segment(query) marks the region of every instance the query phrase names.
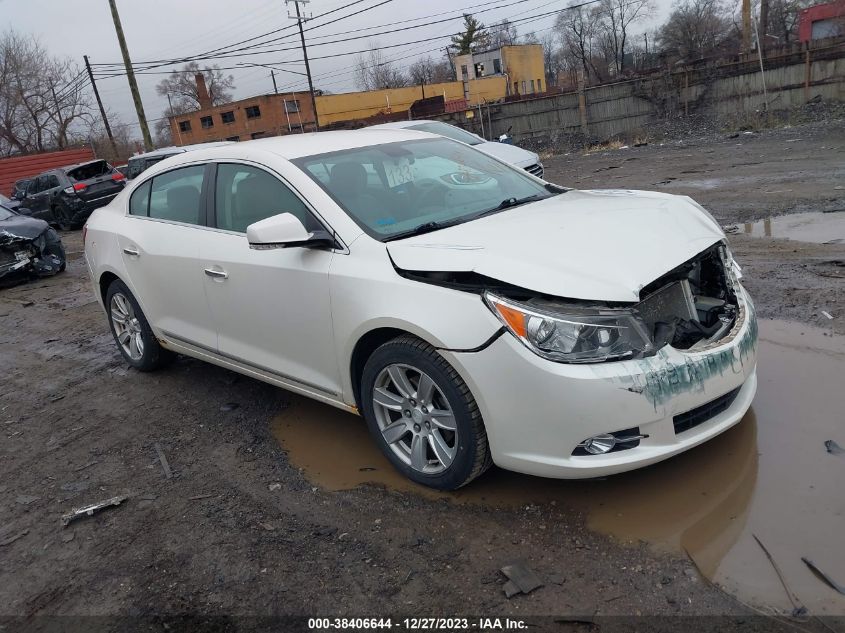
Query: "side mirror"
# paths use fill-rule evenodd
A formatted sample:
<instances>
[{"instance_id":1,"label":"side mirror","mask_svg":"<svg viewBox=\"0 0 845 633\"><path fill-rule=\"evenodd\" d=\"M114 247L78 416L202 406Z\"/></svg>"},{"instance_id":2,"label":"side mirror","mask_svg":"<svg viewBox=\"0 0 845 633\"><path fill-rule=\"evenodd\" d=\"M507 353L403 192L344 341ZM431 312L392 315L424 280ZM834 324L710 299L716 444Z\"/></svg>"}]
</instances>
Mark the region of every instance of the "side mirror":
<instances>
[{"instance_id":1,"label":"side mirror","mask_svg":"<svg viewBox=\"0 0 845 633\"><path fill-rule=\"evenodd\" d=\"M308 232L300 220L291 213L282 213L249 225L246 231L250 248L260 250L294 247L331 248L335 246L335 241L331 234L324 230Z\"/></svg>"}]
</instances>

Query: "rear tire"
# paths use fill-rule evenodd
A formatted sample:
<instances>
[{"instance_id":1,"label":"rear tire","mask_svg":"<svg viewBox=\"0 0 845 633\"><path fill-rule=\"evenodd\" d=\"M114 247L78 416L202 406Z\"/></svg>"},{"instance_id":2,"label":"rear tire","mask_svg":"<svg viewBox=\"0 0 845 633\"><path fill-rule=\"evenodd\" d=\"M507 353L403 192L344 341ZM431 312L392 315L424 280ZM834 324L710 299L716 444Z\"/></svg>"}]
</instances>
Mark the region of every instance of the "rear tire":
<instances>
[{"instance_id":1,"label":"rear tire","mask_svg":"<svg viewBox=\"0 0 845 633\"><path fill-rule=\"evenodd\" d=\"M414 482L440 490L455 490L467 484L487 470L492 464L486 432L479 408L468 387L451 365L431 346L416 337L405 335L389 341L377 348L366 362L361 378L361 397L362 411L371 434L381 450L397 469Z\"/></svg>"},{"instance_id":2,"label":"rear tire","mask_svg":"<svg viewBox=\"0 0 845 633\"><path fill-rule=\"evenodd\" d=\"M122 356L135 369L145 372L156 370L170 363L175 356L172 352L161 347L151 329L138 303L126 285L121 280L113 280L106 293L105 304L113 337Z\"/></svg>"},{"instance_id":3,"label":"rear tire","mask_svg":"<svg viewBox=\"0 0 845 633\"><path fill-rule=\"evenodd\" d=\"M69 231L73 229L73 226L69 217L69 215L65 206L61 204L50 208L54 219L61 231Z\"/></svg>"}]
</instances>

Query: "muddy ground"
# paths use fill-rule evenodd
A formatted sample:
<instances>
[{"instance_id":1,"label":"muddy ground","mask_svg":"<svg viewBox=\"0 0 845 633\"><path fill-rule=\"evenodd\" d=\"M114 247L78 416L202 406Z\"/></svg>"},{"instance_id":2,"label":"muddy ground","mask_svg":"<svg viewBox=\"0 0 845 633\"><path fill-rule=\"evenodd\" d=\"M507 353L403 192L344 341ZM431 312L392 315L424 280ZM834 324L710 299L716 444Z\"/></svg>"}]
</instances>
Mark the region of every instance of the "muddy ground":
<instances>
[{"instance_id":1,"label":"muddy ground","mask_svg":"<svg viewBox=\"0 0 845 633\"><path fill-rule=\"evenodd\" d=\"M216 367L184 358L157 374L140 374L127 368L114 347L104 316L93 300L81 254L80 232L63 234L70 257L66 274L0 291L0 512L0 614L26 619L0 625L16 631L45 624L44 616L126 616L143 619L154 630L200 630L172 616L189 613L224 617L212 623L220 631L258 626L235 616L316 615L552 615L583 619L604 615L736 615L719 628L774 627L774 621L749 616L784 612L783 600L764 592L754 600L677 545L658 548L648 532L626 531L627 521L610 488L598 504L581 505L586 489L493 471L463 496L429 495L397 482L365 445L358 420ZM748 135L545 158L548 180L581 188L651 188L694 196L727 225L793 212L845 210L845 124L831 127L815 125ZM812 244L739 235L730 238L761 316L825 327L816 338L845 331L845 244ZM746 420L718 442L616 483L626 494L649 498L655 485L669 485L667 524L697 512L684 491L686 469L716 473L715 453L757 455L764 424ZM504 598L500 566L524 560L546 584L529 595ZM746 462L739 460L708 486L736 502L735 483L741 479L745 508L765 468L748 479ZM60 517L72 507L122 494L131 496L120 506L61 528ZM809 602L814 613L842 613L832 593L828 604L824 590ZM588 625L543 621L536 630L590 630ZM842 534L842 507L837 505L825 531ZM596 508L623 519L602 531ZM320 446L336 457L331 463L312 457ZM155 445L165 454L172 477L165 476ZM825 358L843 360L839 351L826 350ZM845 583L845 568L828 570ZM557 484L577 493L556 496Z\"/></svg>"}]
</instances>

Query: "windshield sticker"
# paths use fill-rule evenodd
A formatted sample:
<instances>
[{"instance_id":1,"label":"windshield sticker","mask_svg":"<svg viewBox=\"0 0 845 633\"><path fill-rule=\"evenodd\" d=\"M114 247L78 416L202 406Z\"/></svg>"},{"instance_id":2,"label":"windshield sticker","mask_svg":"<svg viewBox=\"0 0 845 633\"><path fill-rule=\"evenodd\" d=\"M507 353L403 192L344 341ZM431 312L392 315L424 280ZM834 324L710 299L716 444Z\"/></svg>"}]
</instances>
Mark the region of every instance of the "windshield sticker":
<instances>
[{"instance_id":1,"label":"windshield sticker","mask_svg":"<svg viewBox=\"0 0 845 633\"><path fill-rule=\"evenodd\" d=\"M413 170L408 159L403 157L397 161L385 162L384 165L387 181L390 188L394 188L413 181Z\"/></svg>"}]
</instances>

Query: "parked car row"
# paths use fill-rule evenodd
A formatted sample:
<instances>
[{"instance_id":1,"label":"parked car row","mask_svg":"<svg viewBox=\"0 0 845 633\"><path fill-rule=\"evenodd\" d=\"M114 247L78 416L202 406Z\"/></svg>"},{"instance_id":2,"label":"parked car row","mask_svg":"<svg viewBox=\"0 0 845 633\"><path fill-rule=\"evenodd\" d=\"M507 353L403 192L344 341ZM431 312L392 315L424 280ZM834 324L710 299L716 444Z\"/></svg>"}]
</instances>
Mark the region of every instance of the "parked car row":
<instances>
[{"instance_id":1,"label":"parked car row","mask_svg":"<svg viewBox=\"0 0 845 633\"><path fill-rule=\"evenodd\" d=\"M43 220L64 230L80 228L94 210L109 203L125 187L126 177L101 158L83 163L49 170L27 180L25 185L16 184L13 194L18 204L16 209L19 214Z\"/></svg>"}]
</instances>

